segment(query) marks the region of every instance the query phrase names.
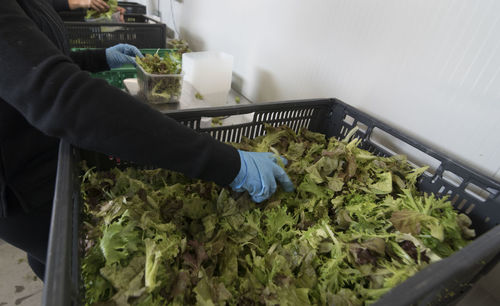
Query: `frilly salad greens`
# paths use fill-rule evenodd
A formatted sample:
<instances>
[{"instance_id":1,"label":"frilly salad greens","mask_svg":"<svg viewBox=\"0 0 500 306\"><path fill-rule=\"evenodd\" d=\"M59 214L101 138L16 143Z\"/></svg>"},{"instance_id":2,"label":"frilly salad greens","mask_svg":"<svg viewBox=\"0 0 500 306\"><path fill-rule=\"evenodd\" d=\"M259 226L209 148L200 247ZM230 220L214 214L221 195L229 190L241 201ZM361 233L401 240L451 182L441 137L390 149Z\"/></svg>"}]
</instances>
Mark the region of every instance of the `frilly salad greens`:
<instances>
[{"instance_id":1,"label":"frilly salad greens","mask_svg":"<svg viewBox=\"0 0 500 306\"><path fill-rule=\"evenodd\" d=\"M303 129L297 134L285 126L274 128L267 126L267 135L251 140L246 138L234 146L240 149L281 154L289 160L286 170L296 186L296 192L287 193L279 189L267 202L254 204L247 194L238 194L209 182L190 179L178 173L165 170L114 169L103 171L85 168L81 189L85 203L83 241L86 248L82 267L86 304L115 305L362 305L373 303L391 289L426 266L464 247L475 234L468 217L455 211L447 199L420 193L416 188L417 179L427 168L412 168L404 156L379 157L358 147L360 140L352 139L352 132L342 141Z\"/></svg>"},{"instance_id":2,"label":"frilly salad greens","mask_svg":"<svg viewBox=\"0 0 500 306\"><path fill-rule=\"evenodd\" d=\"M170 53L166 53L164 57L160 57L157 52L153 55L147 54L142 58L136 56L136 63L141 66L144 71L150 74L157 75L164 75L164 77L153 77L138 75L139 78L144 78L140 81L144 84L144 90L155 99L163 100L168 102L173 97L180 97L182 86L182 78L180 74L182 70L182 64L181 54L177 52L172 52Z\"/></svg>"},{"instance_id":3,"label":"frilly salad greens","mask_svg":"<svg viewBox=\"0 0 500 306\"><path fill-rule=\"evenodd\" d=\"M171 39L166 42L170 45L171 48L176 49L178 53L182 54L185 53L192 52L192 50L190 49L187 41L183 39Z\"/></svg>"},{"instance_id":4,"label":"frilly salad greens","mask_svg":"<svg viewBox=\"0 0 500 306\"><path fill-rule=\"evenodd\" d=\"M147 73L154 74L177 74L181 73L182 68L181 61L181 55L176 52L167 52L164 57L160 57L158 53L153 54L155 55L147 54L143 57L136 57L136 61Z\"/></svg>"},{"instance_id":5,"label":"frilly salad greens","mask_svg":"<svg viewBox=\"0 0 500 306\"><path fill-rule=\"evenodd\" d=\"M118 0L104 0L109 7L109 9L105 12L100 12L90 8L87 11L86 19L101 19L99 18L111 19L112 15L117 11L118 4Z\"/></svg>"}]
</instances>

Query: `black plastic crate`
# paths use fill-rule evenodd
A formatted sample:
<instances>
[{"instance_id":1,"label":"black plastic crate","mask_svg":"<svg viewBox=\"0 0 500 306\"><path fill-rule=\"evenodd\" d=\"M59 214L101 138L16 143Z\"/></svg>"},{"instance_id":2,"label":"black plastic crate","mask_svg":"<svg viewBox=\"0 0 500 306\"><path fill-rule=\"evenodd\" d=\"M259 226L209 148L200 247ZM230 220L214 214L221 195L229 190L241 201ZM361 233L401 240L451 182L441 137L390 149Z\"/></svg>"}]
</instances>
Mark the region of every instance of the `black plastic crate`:
<instances>
[{"instance_id":1,"label":"black plastic crate","mask_svg":"<svg viewBox=\"0 0 500 306\"><path fill-rule=\"evenodd\" d=\"M144 23L148 22L149 18L142 14L130 14L128 13L124 15L124 22L140 23Z\"/></svg>"},{"instance_id":2,"label":"black plastic crate","mask_svg":"<svg viewBox=\"0 0 500 306\"><path fill-rule=\"evenodd\" d=\"M127 14L146 14L146 6L135 2L128 2L118 1L118 6L119 6L125 9Z\"/></svg>"},{"instance_id":3,"label":"black plastic crate","mask_svg":"<svg viewBox=\"0 0 500 306\"><path fill-rule=\"evenodd\" d=\"M67 11L62 11L58 12L59 15L63 21L72 22L83 22L85 18L87 11L86 9L75 9L77 10Z\"/></svg>"},{"instance_id":4,"label":"black plastic crate","mask_svg":"<svg viewBox=\"0 0 500 306\"><path fill-rule=\"evenodd\" d=\"M70 22L85 22L86 11L84 10L76 10L74 11L64 11L58 12L58 13L63 21ZM128 13L124 13L124 22L141 23L145 23L149 22L150 18L149 18L143 14Z\"/></svg>"},{"instance_id":5,"label":"black plastic crate","mask_svg":"<svg viewBox=\"0 0 500 306\"><path fill-rule=\"evenodd\" d=\"M418 182L420 190L440 196L448 195L456 208L470 217L478 237L464 248L450 257L430 265L384 295L375 305L444 305L456 302L472 285L480 277L491 269L498 261L500 254L500 208L500 183L490 179L407 136L366 114L336 99L323 99L280 102L190 110L173 111L167 114L174 119L200 132L206 132L221 141L238 142L243 135L252 138L265 134L264 122L276 126L285 124L297 131L302 127L331 136L342 138L354 127L358 127L357 136L362 139L361 147L377 154L387 156L395 154L394 144L400 142L439 163L431 173L422 175ZM56 185L43 300L43 305L81 305L82 292L80 276L79 235L79 215L81 206L79 160L86 159L89 165L103 170L118 165L104 155L78 149L61 141ZM235 125L205 128L201 128L201 118L238 115L253 113L253 121ZM380 143L375 136L380 132L385 133L386 138L393 138L393 142ZM457 178L461 179L460 183L456 183ZM419 163L409 158L410 162Z\"/></svg>"},{"instance_id":6,"label":"black plastic crate","mask_svg":"<svg viewBox=\"0 0 500 306\"><path fill-rule=\"evenodd\" d=\"M163 23L156 22L154 23L111 23L77 22L65 22L70 48L106 48L121 43L126 43L131 44L139 48L166 48L167 26Z\"/></svg>"},{"instance_id":7,"label":"black plastic crate","mask_svg":"<svg viewBox=\"0 0 500 306\"><path fill-rule=\"evenodd\" d=\"M149 18L146 17L146 6L135 2L125 2L119 1L118 5L126 10L124 16L124 22L141 22L143 23L148 22ZM57 12L63 21L70 22L84 22L87 13L87 9L82 8L68 11L63 11Z\"/></svg>"}]
</instances>

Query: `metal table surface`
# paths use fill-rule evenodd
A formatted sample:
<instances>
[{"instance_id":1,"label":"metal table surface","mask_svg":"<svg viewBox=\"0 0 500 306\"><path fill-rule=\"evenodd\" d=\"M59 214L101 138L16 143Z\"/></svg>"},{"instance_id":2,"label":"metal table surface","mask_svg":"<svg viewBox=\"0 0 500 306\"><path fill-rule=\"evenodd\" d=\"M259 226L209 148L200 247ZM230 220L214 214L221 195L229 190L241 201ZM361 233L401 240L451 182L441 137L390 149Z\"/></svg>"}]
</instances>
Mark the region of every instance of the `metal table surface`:
<instances>
[{"instance_id":1,"label":"metal table surface","mask_svg":"<svg viewBox=\"0 0 500 306\"><path fill-rule=\"evenodd\" d=\"M128 78L123 81L125 88L124 90L141 101L146 103L155 109L161 112L166 112L174 110L189 109L197 109L210 108L218 106L224 106L242 104L248 104L252 102L240 95L231 89L227 97L225 104L219 105L214 105L205 99L199 99L195 97L197 92L195 89L189 82L184 81L183 83L180 101L177 103L170 103L156 104L148 103L145 96L139 92L139 86L136 78ZM235 102L236 97L240 97L240 103Z\"/></svg>"},{"instance_id":2,"label":"metal table surface","mask_svg":"<svg viewBox=\"0 0 500 306\"><path fill-rule=\"evenodd\" d=\"M163 113L167 113L171 111L194 109L211 109L218 106L224 106L250 104L252 102L240 95L232 89L230 91L226 99L226 103L221 105L211 105L210 102L203 99L199 99L195 97L197 92L193 86L188 82L183 82L181 96L178 103L153 104L148 102L145 96L140 93L138 83L136 78L124 79L125 91L151 107ZM245 123L254 121L254 113L247 113L249 114L236 115L225 117L218 117L216 122L213 117L201 117L200 128L206 128L216 125L221 126L226 126ZM236 101L236 97L240 98L239 104Z\"/></svg>"}]
</instances>

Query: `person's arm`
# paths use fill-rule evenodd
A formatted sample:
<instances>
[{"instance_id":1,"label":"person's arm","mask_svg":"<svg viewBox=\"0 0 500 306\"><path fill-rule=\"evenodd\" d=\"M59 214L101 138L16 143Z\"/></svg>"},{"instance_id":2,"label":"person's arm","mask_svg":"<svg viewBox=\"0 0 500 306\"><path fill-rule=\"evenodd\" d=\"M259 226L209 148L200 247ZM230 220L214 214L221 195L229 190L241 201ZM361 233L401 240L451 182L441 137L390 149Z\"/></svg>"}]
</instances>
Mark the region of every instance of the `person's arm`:
<instances>
[{"instance_id":1,"label":"person's arm","mask_svg":"<svg viewBox=\"0 0 500 306\"><path fill-rule=\"evenodd\" d=\"M70 56L75 63L83 70L91 72L96 72L108 70L111 68L118 68L126 64L136 65L135 56L143 57L141 51L134 46L129 44L117 44L117 45L104 49L87 49L70 52Z\"/></svg>"},{"instance_id":2,"label":"person's arm","mask_svg":"<svg viewBox=\"0 0 500 306\"><path fill-rule=\"evenodd\" d=\"M57 12L72 10L81 9L86 9L91 8L99 12L105 12L109 9L109 5L105 1L101 0L49 0L52 1L52 5Z\"/></svg>"},{"instance_id":3,"label":"person's arm","mask_svg":"<svg viewBox=\"0 0 500 306\"><path fill-rule=\"evenodd\" d=\"M86 50L71 51L70 56L73 61L83 70L91 72L97 72L109 70L110 68L107 62L106 55L106 49L88 49Z\"/></svg>"},{"instance_id":4,"label":"person's arm","mask_svg":"<svg viewBox=\"0 0 500 306\"><path fill-rule=\"evenodd\" d=\"M90 8L95 10L99 12L104 12L108 10L109 6L105 1L101 0L53 0L56 1L65 1L70 9L72 10L80 8Z\"/></svg>"},{"instance_id":5,"label":"person's arm","mask_svg":"<svg viewBox=\"0 0 500 306\"><path fill-rule=\"evenodd\" d=\"M74 1L72 0L52 0L52 4L54 8L57 12L66 11L70 10L69 3L69 1ZM84 0L82 1L86 1L88 0Z\"/></svg>"},{"instance_id":6,"label":"person's arm","mask_svg":"<svg viewBox=\"0 0 500 306\"><path fill-rule=\"evenodd\" d=\"M0 14L0 93L0 97L15 108L34 126L46 134L63 139L79 147L109 154L138 163L166 168L179 171L189 176L214 181L225 186L233 181L240 169L240 160L238 152L232 147L217 141L207 134L198 133L184 126L143 104L124 92L109 85L103 80L93 79L59 51L25 14L15 0L4 0Z\"/></svg>"}]
</instances>

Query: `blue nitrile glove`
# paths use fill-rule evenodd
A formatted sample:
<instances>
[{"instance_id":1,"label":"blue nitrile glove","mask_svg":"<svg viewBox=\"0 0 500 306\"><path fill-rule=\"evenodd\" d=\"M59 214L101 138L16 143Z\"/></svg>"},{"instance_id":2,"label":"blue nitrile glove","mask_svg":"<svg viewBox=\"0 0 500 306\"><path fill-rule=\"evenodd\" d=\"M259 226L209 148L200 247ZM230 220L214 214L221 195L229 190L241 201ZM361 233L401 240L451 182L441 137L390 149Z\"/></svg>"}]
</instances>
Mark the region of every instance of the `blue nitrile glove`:
<instances>
[{"instance_id":1,"label":"blue nitrile glove","mask_svg":"<svg viewBox=\"0 0 500 306\"><path fill-rule=\"evenodd\" d=\"M293 184L287 174L277 163L276 157L273 153L263 152L249 152L238 150L240 156L241 164L239 173L230 185L232 189L239 192L247 190L254 201L258 203L263 201L270 197L275 192L277 188L276 180L280 182L285 191L290 192L294 190ZM285 158L281 157L285 166L287 162Z\"/></svg>"},{"instance_id":2,"label":"blue nitrile glove","mask_svg":"<svg viewBox=\"0 0 500 306\"><path fill-rule=\"evenodd\" d=\"M106 54L106 59L108 64L110 68L118 68L125 64L131 64L136 65L135 56L143 57L143 56L139 49L132 45L126 44L117 44L116 46L110 47L105 50Z\"/></svg>"}]
</instances>

